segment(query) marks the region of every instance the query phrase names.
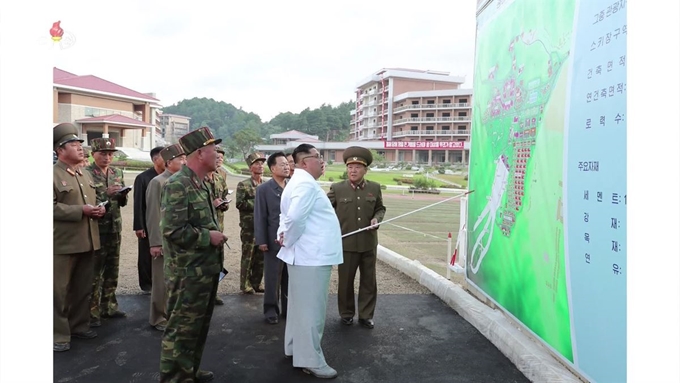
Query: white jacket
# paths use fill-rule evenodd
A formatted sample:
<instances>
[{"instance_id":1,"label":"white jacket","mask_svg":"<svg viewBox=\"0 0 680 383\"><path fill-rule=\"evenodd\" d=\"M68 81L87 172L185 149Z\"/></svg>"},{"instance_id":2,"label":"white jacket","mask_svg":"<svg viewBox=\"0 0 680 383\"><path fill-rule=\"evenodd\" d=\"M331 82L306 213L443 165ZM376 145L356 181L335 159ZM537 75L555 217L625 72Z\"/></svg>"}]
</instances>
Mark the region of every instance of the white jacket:
<instances>
[{"instance_id":1,"label":"white jacket","mask_svg":"<svg viewBox=\"0 0 680 383\"><path fill-rule=\"evenodd\" d=\"M288 264L304 266L318 266L337 265L343 263L341 231L339 221L329 199L314 178L306 171L302 169L297 169L282 192L280 207L281 211L277 238L282 232L284 236L283 246L278 253L277 257Z\"/></svg>"}]
</instances>

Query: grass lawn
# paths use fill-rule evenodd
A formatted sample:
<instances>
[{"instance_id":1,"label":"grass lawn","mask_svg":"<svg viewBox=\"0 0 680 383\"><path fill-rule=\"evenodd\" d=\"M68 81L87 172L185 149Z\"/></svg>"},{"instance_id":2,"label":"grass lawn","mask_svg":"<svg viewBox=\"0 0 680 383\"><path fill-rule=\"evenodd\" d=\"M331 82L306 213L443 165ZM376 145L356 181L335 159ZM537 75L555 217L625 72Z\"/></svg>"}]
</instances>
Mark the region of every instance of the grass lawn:
<instances>
[{"instance_id":1,"label":"grass lawn","mask_svg":"<svg viewBox=\"0 0 680 383\"><path fill-rule=\"evenodd\" d=\"M385 185L398 185L394 178L402 178L425 177L423 174L416 174L416 171L409 170L383 171L369 170L366 176L366 179ZM325 173L319 180L329 182L339 182L343 173L345 172L346 166L341 163L331 165L327 165ZM445 175L436 173L436 177L461 185L463 188L467 187L467 181L465 180L463 175ZM245 162L237 162L230 165L239 169L248 167ZM446 187L449 185L442 183L438 183L440 187Z\"/></svg>"}]
</instances>

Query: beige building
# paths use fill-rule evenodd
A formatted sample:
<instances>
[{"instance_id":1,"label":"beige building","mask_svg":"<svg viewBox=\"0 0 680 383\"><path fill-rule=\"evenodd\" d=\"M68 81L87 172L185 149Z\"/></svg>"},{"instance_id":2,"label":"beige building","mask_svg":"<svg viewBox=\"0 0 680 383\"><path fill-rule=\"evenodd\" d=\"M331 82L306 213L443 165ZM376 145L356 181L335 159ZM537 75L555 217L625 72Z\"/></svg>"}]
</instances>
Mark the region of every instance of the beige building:
<instances>
[{"instance_id":1,"label":"beige building","mask_svg":"<svg viewBox=\"0 0 680 383\"><path fill-rule=\"evenodd\" d=\"M53 123L72 122L78 127L80 136L88 146L91 139L105 137L115 139L117 146L137 149L147 151L155 145L156 127L156 119L161 107L158 100L151 94L141 93L92 75L77 75L54 67L53 72Z\"/></svg>"},{"instance_id":2,"label":"beige building","mask_svg":"<svg viewBox=\"0 0 680 383\"><path fill-rule=\"evenodd\" d=\"M186 116L171 114L160 114L159 119L160 134L164 139L167 144L173 144L178 143L179 138L189 132L191 118Z\"/></svg>"},{"instance_id":3,"label":"beige building","mask_svg":"<svg viewBox=\"0 0 680 383\"><path fill-rule=\"evenodd\" d=\"M368 145L367 141L381 141L387 162L434 163L466 163L469 156L469 144L471 120L472 90L459 88L465 81L463 77L450 76L448 72L427 71L391 68L381 70L364 79L357 84L356 97L356 109L352 111L350 141L360 141Z\"/></svg>"}]
</instances>

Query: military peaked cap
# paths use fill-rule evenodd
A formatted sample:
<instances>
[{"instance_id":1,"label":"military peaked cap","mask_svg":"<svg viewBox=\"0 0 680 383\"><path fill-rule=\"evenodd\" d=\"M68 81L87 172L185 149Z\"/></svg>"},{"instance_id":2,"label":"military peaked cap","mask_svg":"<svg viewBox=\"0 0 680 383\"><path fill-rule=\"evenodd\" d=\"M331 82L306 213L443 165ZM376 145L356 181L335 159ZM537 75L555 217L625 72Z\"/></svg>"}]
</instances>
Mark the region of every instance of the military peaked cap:
<instances>
[{"instance_id":1,"label":"military peaked cap","mask_svg":"<svg viewBox=\"0 0 680 383\"><path fill-rule=\"evenodd\" d=\"M55 149L69 142L76 141L83 142L85 141L78 137L78 130L76 126L70 123L61 123L54 127L53 132L53 144Z\"/></svg>"},{"instance_id":2,"label":"military peaked cap","mask_svg":"<svg viewBox=\"0 0 680 383\"><path fill-rule=\"evenodd\" d=\"M362 147L356 146L351 146L344 150L343 155L343 160L347 166L348 165L354 163L361 164L365 166L370 166L373 160L371 151L367 149Z\"/></svg>"},{"instance_id":3,"label":"military peaked cap","mask_svg":"<svg viewBox=\"0 0 680 383\"><path fill-rule=\"evenodd\" d=\"M222 154L225 155L226 153L223 147L219 145L216 145L216 150L217 152Z\"/></svg>"},{"instance_id":4,"label":"military peaked cap","mask_svg":"<svg viewBox=\"0 0 680 383\"><path fill-rule=\"evenodd\" d=\"M182 147L186 155L190 154L197 150L207 146L213 144L217 145L222 142L222 139L215 139L212 133L208 127L203 127L196 130L190 132L183 136L179 139L179 143Z\"/></svg>"},{"instance_id":5,"label":"military peaked cap","mask_svg":"<svg viewBox=\"0 0 680 383\"><path fill-rule=\"evenodd\" d=\"M256 152L247 156L246 161L248 167L249 167L254 163L257 161L266 161L265 157L262 153Z\"/></svg>"},{"instance_id":6,"label":"military peaked cap","mask_svg":"<svg viewBox=\"0 0 680 383\"><path fill-rule=\"evenodd\" d=\"M114 139L110 138L95 138L90 141L90 145L93 153L98 152L113 152L117 151Z\"/></svg>"},{"instance_id":7,"label":"military peaked cap","mask_svg":"<svg viewBox=\"0 0 680 383\"><path fill-rule=\"evenodd\" d=\"M162 157L165 162L170 161L175 158L181 156L185 154L183 148L178 144L173 144L163 149L160 153Z\"/></svg>"}]
</instances>

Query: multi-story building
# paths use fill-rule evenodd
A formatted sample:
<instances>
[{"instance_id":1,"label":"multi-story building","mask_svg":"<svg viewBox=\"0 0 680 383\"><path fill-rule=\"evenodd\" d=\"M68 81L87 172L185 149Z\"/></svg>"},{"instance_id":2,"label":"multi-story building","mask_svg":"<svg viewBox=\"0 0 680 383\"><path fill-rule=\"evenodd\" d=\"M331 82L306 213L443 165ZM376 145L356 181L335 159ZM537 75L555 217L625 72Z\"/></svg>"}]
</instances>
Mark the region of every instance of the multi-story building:
<instances>
[{"instance_id":1,"label":"multi-story building","mask_svg":"<svg viewBox=\"0 0 680 383\"><path fill-rule=\"evenodd\" d=\"M382 141L386 160L391 162L440 163L466 163L468 158L471 118L472 90L459 88L465 81L463 77L450 76L448 72L427 71L404 69L383 69L357 83L356 98L356 109L352 111L350 141Z\"/></svg>"},{"instance_id":2,"label":"multi-story building","mask_svg":"<svg viewBox=\"0 0 680 383\"><path fill-rule=\"evenodd\" d=\"M160 120L159 126L160 126L161 135L167 144L174 144L178 142L179 138L188 133L190 128L190 122L191 118L186 116L171 114L160 114L159 118Z\"/></svg>"},{"instance_id":3,"label":"multi-story building","mask_svg":"<svg viewBox=\"0 0 680 383\"><path fill-rule=\"evenodd\" d=\"M92 138L109 137L115 139L118 147L125 147L148 151L155 145L155 117L162 106L154 96L145 93L141 93L92 75L80 76L54 67L53 72L53 123L72 122L78 127L80 136L88 146Z\"/></svg>"}]
</instances>

